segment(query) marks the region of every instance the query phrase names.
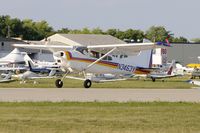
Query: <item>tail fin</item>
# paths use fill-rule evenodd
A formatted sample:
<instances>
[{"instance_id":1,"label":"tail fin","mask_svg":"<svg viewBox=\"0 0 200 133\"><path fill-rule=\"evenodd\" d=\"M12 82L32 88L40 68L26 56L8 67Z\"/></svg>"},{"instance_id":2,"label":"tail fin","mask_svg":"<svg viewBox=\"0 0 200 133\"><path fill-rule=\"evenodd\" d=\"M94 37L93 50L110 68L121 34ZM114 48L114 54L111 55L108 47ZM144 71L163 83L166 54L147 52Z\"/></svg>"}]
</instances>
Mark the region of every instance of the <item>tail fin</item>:
<instances>
[{"instance_id":1,"label":"tail fin","mask_svg":"<svg viewBox=\"0 0 200 133\"><path fill-rule=\"evenodd\" d=\"M167 75L171 75L173 71L175 64L175 60L172 60L172 63L171 63L167 72Z\"/></svg>"},{"instance_id":2,"label":"tail fin","mask_svg":"<svg viewBox=\"0 0 200 133\"><path fill-rule=\"evenodd\" d=\"M169 38L174 34L168 34L165 40L166 41L161 42L157 42L157 45L161 45L168 46L170 47L171 45L169 41Z\"/></svg>"},{"instance_id":3,"label":"tail fin","mask_svg":"<svg viewBox=\"0 0 200 133\"><path fill-rule=\"evenodd\" d=\"M31 72L33 69L33 64L29 61L28 60L28 65Z\"/></svg>"},{"instance_id":4,"label":"tail fin","mask_svg":"<svg viewBox=\"0 0 200 133\"><path fill-rule=\"evenodd\" d=\"M24 59L27 64L32 71L32 67L33 69L35 65L34 64L34 63L30 57L26 54L24 57Z\"/></svg>"}]
</instances>

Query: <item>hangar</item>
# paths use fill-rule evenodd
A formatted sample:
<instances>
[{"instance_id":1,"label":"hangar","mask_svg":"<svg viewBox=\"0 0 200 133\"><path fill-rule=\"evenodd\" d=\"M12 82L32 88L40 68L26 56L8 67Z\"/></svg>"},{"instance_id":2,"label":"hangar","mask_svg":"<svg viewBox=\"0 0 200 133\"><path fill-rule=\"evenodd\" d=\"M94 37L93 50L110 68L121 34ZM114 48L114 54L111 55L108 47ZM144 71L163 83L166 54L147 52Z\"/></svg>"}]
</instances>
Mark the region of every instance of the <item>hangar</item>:
<instances>
[{"instance_id":1,"label":"hangar","mask_svg":"<svg viewBox=\"0 0 200 133\"><path fill-rule=\"evenodd\" d=\"M2 57L6 55L12 51L14 49L12 45L12 44L16 43L14 44L25 44L25 42L24 41L11 38L6 38L0 37L0 57Z\"/></svg>"},{"instance_id":2,"label":"hangar","mask_svg":"<svg viewBox=\"0 0 200 133\"><path fill-rule=\"evenodd\" d=\"M67 45L78 46L95 45L112 44L120 44L127 43L110 35L106 35L92 34L55 34L47 38L47 41L52 42L59 42L56 44L62 43ZM45 41L45 40L46 39L42 40Z\"/></svg>"},{"instance_id":3,"label":"hangar","mask_svg":"<svg viewBox=\"0 0 200 133\"><path fill-rule=\"evenodd\" d=\"M192 63L200 63L197 57L200 56L200 44L198 43L172 43L171 46L172 46L171 48L167 48L167 57L168 61L175 59L177 61L181 64L185 66L186 65Z\"/></svg>"}]
</instances>

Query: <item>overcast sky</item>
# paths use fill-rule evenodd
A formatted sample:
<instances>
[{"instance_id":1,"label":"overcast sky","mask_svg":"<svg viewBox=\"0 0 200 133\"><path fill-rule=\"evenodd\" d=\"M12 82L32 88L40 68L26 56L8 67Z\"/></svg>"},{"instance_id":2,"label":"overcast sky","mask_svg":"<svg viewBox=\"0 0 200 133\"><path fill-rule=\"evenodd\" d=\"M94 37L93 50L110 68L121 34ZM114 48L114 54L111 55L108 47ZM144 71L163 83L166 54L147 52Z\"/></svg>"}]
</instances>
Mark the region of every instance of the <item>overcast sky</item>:
<instances>
[{"instance_id":1,"label":"overcast sky","mask_svg":"<svg viewBox=\"0 0 200 133\"><path fill-rule=\"evenodd\" d=\"M9 15L13 18L16 17L22 19L32 19L36 21L46 20L54 29L66 28L75 29L82 29L83 27L92 28L98 27L104 30L111 28L117 28L121 30L125 30L129 28L138 29L145 31L151 26L164 26L168 30L173 32L177 36L183 36L189 39L194 38L200 38L200 0L0 0L0 15Z\"/></svg>"}]
</instances>

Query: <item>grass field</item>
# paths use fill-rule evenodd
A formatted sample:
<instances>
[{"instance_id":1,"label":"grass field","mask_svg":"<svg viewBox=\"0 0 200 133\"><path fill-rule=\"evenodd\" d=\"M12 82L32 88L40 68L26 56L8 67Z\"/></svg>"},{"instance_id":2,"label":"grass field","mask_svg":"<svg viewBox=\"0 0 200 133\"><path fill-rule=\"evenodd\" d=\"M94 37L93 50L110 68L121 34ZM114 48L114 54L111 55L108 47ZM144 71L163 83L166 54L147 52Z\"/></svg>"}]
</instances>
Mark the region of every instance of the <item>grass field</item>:
<instances>
[{"instance_id":1,"label":"grass field","mask_svg":"<svg viewBox=\"0 0 200 133\"><path fill-rule=\"evenodd\" d=\"M95 103L97 102L89 103L72 103L68 102L58 103L44 103L0 103L0 132L27 133L62 133L66 132L79 133L196 133L200 131L200 103L164 103L160 102L144 103Z\"/></svg>"},{"instance_id":2,"label":"grass field","mask_svg":"<svg viewBox=\"0 0 200 133\"><path fill-rule=\"evenodd\" d=\"M184 78L177 77L179 78L175 78L165 79L165 82L162 82L162 80L158 80L155 82L150 81L152 80L145 80L147 81L141 80L131 79L124 81L111 82L101 83L93 83L92 88L171 88L182 88L180 89L187 88L185 89L190 88L194 86L185 82L185 81L189 79L188 77L182 77ZM55 88L55 87L54 83L56 79L39 79L41 80L36 80L40 83L38 84L33 84L33 81L28 81L28 83L24 84L20 84L20 81L17 81L9 83L0 83L0 88ZM64 82L64 88L83 88L83 81L76 80L70 79L65 79Z\"/></svg>"}]
</instances>

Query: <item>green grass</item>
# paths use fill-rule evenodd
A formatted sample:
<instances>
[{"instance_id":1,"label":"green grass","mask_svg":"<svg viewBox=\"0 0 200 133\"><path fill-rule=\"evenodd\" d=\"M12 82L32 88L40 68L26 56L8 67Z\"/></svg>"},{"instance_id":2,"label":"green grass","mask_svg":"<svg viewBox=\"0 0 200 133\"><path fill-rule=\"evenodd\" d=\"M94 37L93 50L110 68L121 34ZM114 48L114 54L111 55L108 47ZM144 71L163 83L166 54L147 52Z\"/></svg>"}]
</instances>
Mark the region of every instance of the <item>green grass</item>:
<instances>
[{"instance_id":1,"label":"green grass","mask_svg":"<svg viewBox=\"0 0 200 133\"><path fill-rule=\"evenodd\" d=\"M0 132L4 132L25 133L46 133L44 132L53 133L71 132L74 133L140 133L195 133L200 131L200 103L167 103L163 102L141 103L134 102L132 103L81 103L67 102L55 103L43 102L41 103L0 103Z\"/></svg>"},{"instance_id":2,"label":"green grass","mask_svg":"<svg viewBox=\"0 0 200 133\"><path fill-rule=\"evenodd\" d=\"M185 89L193 87L194 85L189 84L184 81L188 80L188 77L182 77L184 78L177 77L179 78L175 78L165 79L165 81L163 83L162 80L156 80L156 82L152 82L151 80L145 80L147 81L141 80L131 79L124 81L109 82L101 83L93 83L91 88L160 88L158 89L167 88L178 88ZM39 82L39 84L33 84L33 81L28 81L28 83L24 84L20 84L20 81L18 81L7 83L0 83L0 88L55 88L55 87L54 83L56 79L38 79L40 80L35 80ZM83 88L83 81L76 80L70 79L65 79L64 82L64 88Z\"/></svg>"}]
</instances>

